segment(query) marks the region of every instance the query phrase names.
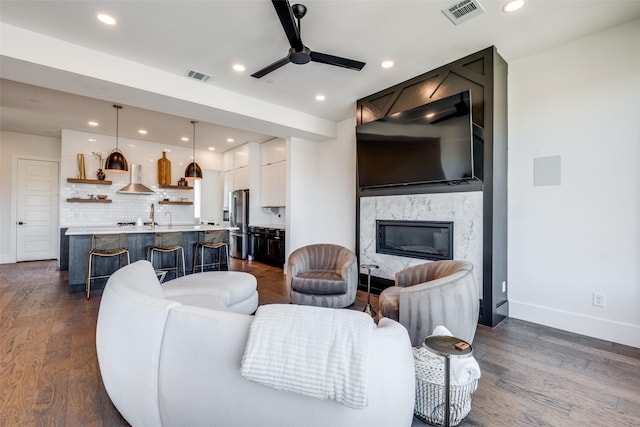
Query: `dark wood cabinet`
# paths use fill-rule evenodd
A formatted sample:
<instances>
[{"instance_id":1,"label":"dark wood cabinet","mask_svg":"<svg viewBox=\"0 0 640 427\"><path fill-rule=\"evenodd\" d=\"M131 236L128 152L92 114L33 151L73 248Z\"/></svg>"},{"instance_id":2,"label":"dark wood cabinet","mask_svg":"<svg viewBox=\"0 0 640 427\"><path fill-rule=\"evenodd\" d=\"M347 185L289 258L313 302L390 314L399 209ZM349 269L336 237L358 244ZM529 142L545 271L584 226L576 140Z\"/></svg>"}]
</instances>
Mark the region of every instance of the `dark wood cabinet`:
<instances>
[{"instance_id":1,"label":"dark wood cabinet","mask_svg":"<svg viewBox=\"0 0 640 427\"><path fill-rule=\"evenodd\" d=\"M250 247L250 255L252 255L254 260L277 267L283 268L285 261L285 230L261 227L249 227Z\"/></svg>"}]
</instances>

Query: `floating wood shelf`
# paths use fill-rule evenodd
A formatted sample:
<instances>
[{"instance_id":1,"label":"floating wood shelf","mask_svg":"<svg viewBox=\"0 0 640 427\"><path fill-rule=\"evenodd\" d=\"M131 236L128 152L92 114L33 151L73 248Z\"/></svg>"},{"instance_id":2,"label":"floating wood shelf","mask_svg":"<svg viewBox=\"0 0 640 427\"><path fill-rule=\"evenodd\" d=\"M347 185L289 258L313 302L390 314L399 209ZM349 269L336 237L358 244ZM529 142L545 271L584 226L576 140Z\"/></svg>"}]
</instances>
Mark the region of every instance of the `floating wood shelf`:
<instances>
[{"instance_id":1,"label":"floating wood shelf","mask_svg":"<svg viewBox=\"0 0 640 427\"><path fill-rule=\"evenodd\" d=\"M194 187L190 186L186 186L170 185L161 185L158 187L168 189L188 190L193 190Z\"/></svg>"},{"instance_id":2,"label":"floating wood shelf","mask_svg":"<svg viewBox=\"0 0 640 427\"><path fill-rule=\"evenodd\" d=\"M194 203L190 201L166 201L162 200L158 202L160 203L158 204L177 205L191 205Z\"/></svg>"},{"instance_id":3,"label":"floating wood shelf","mask_svg":"<svg viewBox=\"0 0 640 427\"><path fill-rule=\"evenodd\" d=\"M72 183L92 184L105 185L111 185L113 181L107 180L87 179L86 179L67 178L67 182Z\"/></svg>"},{"instance_id":4,"label":"floating wood shelf","mask_svg":"<svg viewBox=\"0 0 640 427\"><path fill-rule=\"evenodd\" d=\"M65 201L72 203L112 203L112 199L94 199L74 198L69 198Z\"/></svg>"}]
</instances>

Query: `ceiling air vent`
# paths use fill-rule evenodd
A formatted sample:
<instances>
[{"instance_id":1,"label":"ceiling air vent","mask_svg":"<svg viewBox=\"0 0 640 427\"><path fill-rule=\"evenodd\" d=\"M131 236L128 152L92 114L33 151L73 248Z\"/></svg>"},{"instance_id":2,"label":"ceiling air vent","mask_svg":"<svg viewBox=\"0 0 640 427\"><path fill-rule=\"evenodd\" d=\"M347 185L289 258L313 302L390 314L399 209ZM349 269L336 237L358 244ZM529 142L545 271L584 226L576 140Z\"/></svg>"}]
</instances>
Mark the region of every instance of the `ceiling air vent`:
<instances>
[{"instance_id":1,"label":"ceiling air vent","mask_svg":"<svg viewBox=\"0 0 640 427\"><path fill-rule=\"evenodd\" d=\"M456 25L483 13L484 9L478 1L479 0L462 0L441 11Z\"/></svg>"},{"instance_id":2,"label":"ceiling air vent","mask_svg":"<svg viewBox=\"0 0 640 427\"><path fill-rule=\"evenodd\" d=\"M200 72L192 70L187 71L187 76L194 79L205 82L210 78L210 76Z\"/></svg>"}]
</instances>

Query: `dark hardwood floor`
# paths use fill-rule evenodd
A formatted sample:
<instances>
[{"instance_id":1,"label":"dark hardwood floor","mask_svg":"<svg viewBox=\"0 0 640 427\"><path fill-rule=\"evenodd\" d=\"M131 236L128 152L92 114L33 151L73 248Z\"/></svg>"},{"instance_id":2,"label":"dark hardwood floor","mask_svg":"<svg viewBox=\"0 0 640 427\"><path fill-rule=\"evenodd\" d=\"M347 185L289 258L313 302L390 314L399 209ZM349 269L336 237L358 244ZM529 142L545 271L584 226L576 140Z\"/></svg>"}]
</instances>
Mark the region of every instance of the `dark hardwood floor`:
<instances>
[{"instance_id":1,"label":"dark hardwood floor","mask_svg":"<svg viewBox=\"0 0 640 427\"><path fill-rule=\"evenodd\" d=\"M100 291L94 292L88 302L82 293L68 295L66 283L67 274L56 270L55 260L0 265L0 426L119 426L127 424L111 404L101 381L95 350L95 323L100 301ZM619 345L513 319L508 319L494 328L479 326L474 343L474 355L481 365L482 376L472 402L472 409L463 426L640 426L640 349ZM261 304L287 303L282 270L254 262L232 260L232 270L251 272L257 277ZM359 291L353 309L363 309L367 295ZM377 296L371 300L377 309Z\"/></svg>"}]
</instances>

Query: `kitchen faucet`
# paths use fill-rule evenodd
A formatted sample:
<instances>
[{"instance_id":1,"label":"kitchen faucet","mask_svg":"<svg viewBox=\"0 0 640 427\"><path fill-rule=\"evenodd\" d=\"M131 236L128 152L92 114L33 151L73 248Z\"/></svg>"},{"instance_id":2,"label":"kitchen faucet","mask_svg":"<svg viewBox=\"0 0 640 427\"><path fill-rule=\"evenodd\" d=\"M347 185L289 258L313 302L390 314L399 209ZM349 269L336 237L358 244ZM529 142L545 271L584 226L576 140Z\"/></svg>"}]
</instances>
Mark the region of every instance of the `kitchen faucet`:
<instances>
[{"instance_id":1,"label":"kitchen faucet","mask_svg":"<svg viewBox=\"0 0 640 427\"><path fill-rule=\"evenodd\" d=\"M151 222L151 229L155 229L155 212L154 205L152 202L151 207L151 212L150 216Z\"/></svg>"},{"instance_id":2,"label":"kitchen faucet","mask_svg":"<svg viewBox=\"0 0 640 427\"><path fill-rule=\"evenodd\" d=\"M168 213L169 214L170 220L169 225L169 229L172 229L172 215L170 211L166 211L165 213L165 217Z\"/></svg>"}]
</instances>

